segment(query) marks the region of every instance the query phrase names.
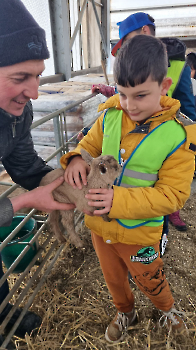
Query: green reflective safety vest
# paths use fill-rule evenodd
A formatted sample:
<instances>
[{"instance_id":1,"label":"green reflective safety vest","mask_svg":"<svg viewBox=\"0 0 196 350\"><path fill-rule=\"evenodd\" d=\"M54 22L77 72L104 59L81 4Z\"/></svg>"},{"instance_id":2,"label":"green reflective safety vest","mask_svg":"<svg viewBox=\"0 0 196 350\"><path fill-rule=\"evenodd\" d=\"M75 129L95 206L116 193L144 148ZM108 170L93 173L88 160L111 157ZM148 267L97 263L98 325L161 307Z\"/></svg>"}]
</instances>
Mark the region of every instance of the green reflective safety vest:
<instances>
[{"instance_id":1,"label":"green reflective safety vest","mask_svg":"<svg viewBox=\"0 0 196 350\"><path fill-rule=\"evenodd\" d=\"M170 60L170 67L168 67L167 76L168 77L172 78L172 83L167 93L168 96L171 97L172 97L173 93L177 86L182 74L184 68L186 63L185 61Z\"/></svg>"},{"instance_id":2,"label":"green reflective safety vest","mask_svg":"<svg viewBox=\"0 0 196 350\"><path fill-rule=\"evenodd\" d=\"M145 136L133 151L129 157L124 163L122 169L122 173L117 181L116 185L128 188L139 187L153 187L158 179L158 173L165 159L175 152L186 140L186 133L182 126L174 120L170 120L159 125ZM117 110L114 108L110 108L105 114L103 122L103 132L102 155L112 155L120 162L120 143L121 137L122 111ZM129 220L127 219L117 219L119 224L127 228L135 228L141 226L149 226L153 227L160 226L163 222L163 216L153 218Z\"/></svg>"}]
</instances>

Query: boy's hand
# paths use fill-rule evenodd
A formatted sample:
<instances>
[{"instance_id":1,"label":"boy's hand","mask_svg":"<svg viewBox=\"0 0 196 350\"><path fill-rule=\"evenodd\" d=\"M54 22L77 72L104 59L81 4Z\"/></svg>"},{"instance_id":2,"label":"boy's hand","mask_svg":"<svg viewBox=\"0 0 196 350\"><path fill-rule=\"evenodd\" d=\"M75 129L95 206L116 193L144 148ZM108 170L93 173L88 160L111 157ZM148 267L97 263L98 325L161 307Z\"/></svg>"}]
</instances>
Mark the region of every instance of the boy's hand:
<instances>
[{"instance_id":1,"label":"boy's hand","mask_svg":"<svg viewBox=\"0 0 196 350\"><path fill-rule=\"evenodd\" d=\"M82 189L82 185L87 185L87 176L90 171L90 166L83 160L81 156L75 156L71 161L67 167L65 171L65 176L64 174L65 181L69 184L75 189L75 188Z\"/></svg>"},{"instance_id":2,"label":"boy's hand","mask_svg":"<svg viewBox=\"0 0 196 350\"><path fill-rule=\"evenodd\" d=\"M113 200L114 190L112 189L90 189L88 194L84 197L90 200L89 202L88 200L88 205L93 206L104 208L99 210L99 209L94 211L93 214L99 216L103 214L109 213L111 209Z\"/></svg>"}]
</instances>

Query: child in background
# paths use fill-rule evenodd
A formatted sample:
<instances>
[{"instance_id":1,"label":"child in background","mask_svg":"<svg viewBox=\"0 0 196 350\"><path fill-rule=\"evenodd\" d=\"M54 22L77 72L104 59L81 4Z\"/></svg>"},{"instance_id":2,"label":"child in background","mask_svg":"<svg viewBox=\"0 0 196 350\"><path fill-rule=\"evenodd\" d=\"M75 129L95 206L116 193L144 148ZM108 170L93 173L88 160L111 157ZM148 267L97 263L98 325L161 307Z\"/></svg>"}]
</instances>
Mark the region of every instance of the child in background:
<instances>
[{"instance_id":1,"label":"child in background","mask_svg":"<svg viewBox=\"0 0 196 350\"><path fill-rule=\"evenodd\" d=\"M128 269L139 288L161 312L168 326L179 332L185 329L185 325L181 315L174 306L174 300L163 270L163 263L160 256L159 245L162 233L163 216L171 213L183 207L190 194L191 186L194 170L194 159L196 148L196 124L190 123L189 119L178 116L180 102L169 97L165 96L172 82L171 78L167 77L167 57L165 45L157 38L150 36L138 35L124 44L115 60L114 69L114 77L119 93L110 98L99 108L104 111L74 151L64 155L61 159L61 164L65 169L65 181L75 187L81 188L87 184L86 176L90 168L80 156L80 149L84 148L94 157L104 154L112 154L122 165L122 173L112 189L92 189L86 196L89 204L97 207L93 216L85 216L85 225L91 229L92 241L102 269L104 277L117 309L116 315L107 328L105 334L106 340L111 343L117 343L124 339L128 327L132 324L136 317L134 298L128 279ZM109 213L110 222L105 222L99 215Z\"/></svg>"},{"instance_id":2,"label":"child in background","mask_svg":"<svg viewBox=\"0 0 196 350\"><path fill-rule=\"evenodd\" d=\"M191 79L193 87L193 94L195 98L195 110L196 108L196 53L192 52L187 55L186 60L187 64L190 66L191 70Z\"/></svg>"},{"instance_id":3,"label":"child in background","mask_svg":"<svg viewBox=\"0 0 196 350\"><path fill-rule=\"evenodd\" d=\"M192 52L188 54L186 58L186 61L189 66L190 66L191 70L191 78L196 79L196 53Z\"/></svg>"}]
</instances>

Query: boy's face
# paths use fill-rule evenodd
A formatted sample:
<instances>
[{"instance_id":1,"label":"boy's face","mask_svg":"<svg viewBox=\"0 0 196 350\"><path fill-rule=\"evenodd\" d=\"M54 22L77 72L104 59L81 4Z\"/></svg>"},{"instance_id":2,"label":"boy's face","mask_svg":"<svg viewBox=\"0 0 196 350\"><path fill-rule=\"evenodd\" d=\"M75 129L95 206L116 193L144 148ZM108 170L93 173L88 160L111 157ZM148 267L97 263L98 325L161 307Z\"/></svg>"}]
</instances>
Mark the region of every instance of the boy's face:
<instances>
[{"instance_id":1,"label":"boy's face","mask_svg":"<svg viewBox=\"0 0 196 350\"><path fill-rule=\"evenodd\" d=\"M151 77L147 77L149 78L142 84L136 85L135 87L127 86L129 87L124 87L120 85L116 85L119 93L121 108L127 113L131 120L141 123L153 115L162 110L160 103L160 99L161 95L165 95L171 84L170 78L165 78L160 86L158 82L152 81Z\"/></svg>"}]
</instances>

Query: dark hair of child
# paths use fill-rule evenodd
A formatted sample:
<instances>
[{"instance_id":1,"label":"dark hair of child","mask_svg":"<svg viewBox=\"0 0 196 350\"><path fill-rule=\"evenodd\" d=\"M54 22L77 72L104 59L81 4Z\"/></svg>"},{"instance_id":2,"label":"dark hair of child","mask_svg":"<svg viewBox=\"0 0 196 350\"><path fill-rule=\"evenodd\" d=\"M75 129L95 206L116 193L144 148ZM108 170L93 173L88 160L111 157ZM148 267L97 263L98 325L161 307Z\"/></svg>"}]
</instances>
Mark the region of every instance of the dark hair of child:
<instances>
[{"instance_id":1,"label":"dark hair of child","mask_svg":"<svg viewBox=\"0 0 196 350\"><path fill-rule=\"evenodd\" d=\"M163 80L167 73L168 65L168 60L167 56L166 47L161 41L160 39L151 36L145 35L137 35L131 39L127 40L122 46L115 60L113 69L114 79L117 84L127 88L129 86L134 87L145 82L148 78L150 76L153 81L157 81L160 86Z\"/></svg>"},{"instance_id":2,"label":"dark hair of child","mask_svg":"<svg viewBox=\"0 0 196 350\"><path fill-rule=\"evenodd\" d=\"M187 63L191 68L192 69L196 70L196 53L192 53L194 52L190 53L189 53L186 58L186 61Z\"/></svg>"}]
</instances>

